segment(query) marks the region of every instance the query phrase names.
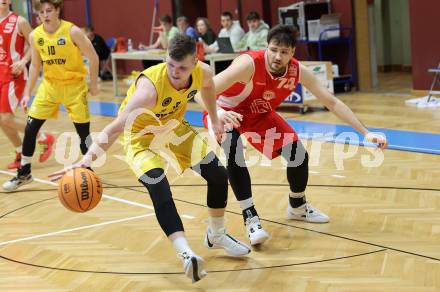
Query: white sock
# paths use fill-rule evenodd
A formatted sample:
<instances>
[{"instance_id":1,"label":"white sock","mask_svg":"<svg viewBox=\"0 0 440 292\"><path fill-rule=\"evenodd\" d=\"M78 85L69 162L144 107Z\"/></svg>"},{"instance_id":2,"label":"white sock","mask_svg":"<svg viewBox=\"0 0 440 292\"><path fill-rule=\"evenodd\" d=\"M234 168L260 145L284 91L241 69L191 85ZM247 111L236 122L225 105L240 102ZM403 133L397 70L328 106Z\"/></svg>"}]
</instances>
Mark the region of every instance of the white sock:
<instances>
[{"instance_id":1,"label":"white sock","mask_svg":"<svg viewBox=\"0 0 440 292\"><path fill-rule=\"evenodd\" d=\"M16 147L15 151L18 153L22 153L22 145L21 145L17 147Z\"/></svg>"},{"instance_id":2,"label":"white sock","mask_svg":"<svg viewBox=\"0 0 440 292\"><path fill-rule=\"evenodd\" d=\"M46 140L46 136L44 132L40 132L38 135L37 141L42 141Z\"/></svg>"},{"instance_id":3,"label":"white sock","mask_svg":"<svg viewBox=\"0 0 440 292\"><path fill-rule=\"evenodd\" d=\"M180 254L186 252L191 255L194 254L190 247L189 246L187 241L185 237L178 237L172 242L175 249L178 254Z\"/></svg>"},{"instance_id":4,"label":"white sock","mask_svg":"<svg viewBox=\"0 0 440 292\"><path fill-rule=\"evenodd\" d=\"M23 166L27 164L30 164L32 159L32 157L30 157L22 155L21 160L21 166Z\"/></svg>"},{"instance_id":5,"label":"white sock","mask_svg":"<svg viewBox=\"0 0 440 292\"><path fill-rule=\"evenodd\" d=\"M253 200L251 196L250 198L243 200L239 201L240 206L242 210L248 209L249 208L253 206L254 206Z\"/></svg>"},{"instance_id":6,"label":"white sock","mask_svg":"<svg viewBox=\"0 0 440 292\"><path fill-rule=\"evenodd\" d=\"M293 193L295 192L290 192L289 195L289 197L294 198L303 198L305 196L305 192Z\"/></svg>"},{"instance_id":7,"label":"white sock","mask_svg":"<svg viewBox=\"0 0 440 292\"><path fill-rule=\"evenodd\" d=\"M214 234L217 234L222 233L223 229L224 231L224 218L223 216L221 217L209 217L209 227L210 231Z\"/></svg>"}]
</instances>

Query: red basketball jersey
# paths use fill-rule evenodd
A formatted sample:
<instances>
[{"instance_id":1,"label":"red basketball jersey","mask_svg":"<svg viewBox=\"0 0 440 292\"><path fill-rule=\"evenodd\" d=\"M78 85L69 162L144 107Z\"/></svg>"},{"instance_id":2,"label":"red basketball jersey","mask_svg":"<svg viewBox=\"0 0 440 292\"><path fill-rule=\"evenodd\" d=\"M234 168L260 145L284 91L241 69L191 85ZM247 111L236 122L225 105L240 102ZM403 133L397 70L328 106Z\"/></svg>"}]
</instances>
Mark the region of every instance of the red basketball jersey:
<instances>
[{"instance_id":1,"label":"red basketball jersey","mask_svg":"<svg viewBox=\"0 0 440 292\"><path fill-rule=\"evenodd\" d=\"M18 15L12 12L0 22L0 81L5 82L15 79L24 79L24 72L18 76L12 76L10 66L14 63L18 61L23 57L25 49L25 38L19 34L18 25Z\"/></svg>"},{"instance_id":2,"label":"red basketball jersey","mask_svg":"<svg viewBox=\"0 0 440 292\"><path fill-rule=\"evenodd\" d=\"M218 96L217 103L220 107L228 110L232 110L244 114L261 114L273 111L288 97L298 84L299 74L299 62L292 57L283 76L277 77L273 76L268 70L266 62L266 50L259 50L257 51L251 51L246 53L254 60L255 71L251 81L246 84L240 83L236 83L228 89L223 92Z\"/></svg>"}]
</instances>

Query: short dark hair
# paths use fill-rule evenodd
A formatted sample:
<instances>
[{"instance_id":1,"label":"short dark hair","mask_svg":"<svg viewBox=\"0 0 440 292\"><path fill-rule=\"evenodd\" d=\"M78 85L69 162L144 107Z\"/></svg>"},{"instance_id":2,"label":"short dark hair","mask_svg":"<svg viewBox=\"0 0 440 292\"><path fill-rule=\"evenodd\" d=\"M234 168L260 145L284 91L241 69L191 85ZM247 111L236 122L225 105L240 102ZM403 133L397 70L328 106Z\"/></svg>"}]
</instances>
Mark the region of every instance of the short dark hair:
<instances>
[{"instance_id":1,"label":"short dark hair","mask_svg":"<svg viewBox=\"0 0 440 292\"><path fill-rule=\"evenodd\" d=\"M160 22L166 23L168 24L172 24L172 18L168 15L164 15L160 17Z\"/></svg>"},{"instance_id":2,"label":"short dark hair","mask_svg":"<svg viewBox=\"0 0 440 292\"><path fill-rule=\"evenodd\" d=\"M232 20L233 18L233 16L231 12L227 11L226 11L222 13L221 16L228 17Z\"/></svg>"},{"instance_id":3,"label":"short dark hair","mask_svg":"<svg viewBox=\"0 0 440 292\"><path fill-rule=\"evenodd\" d=\"M176 21L179 22L179 21L183 21L188 24L189 24L188 18L185 16L179 16Z\"/></svg>"},{"instance_id":4,"label":"short dark hair","mask_svg":"<svg viewBox=\"0 0 440 292\"><path fill-rule=\"evenodd\" d=\"M269 30L267 37L267 41L268 45L271 41L274 41L278 46L278 44L283 45L290 47L295 47L298 33L297 29L294 26L290 25L279 24Z\"/></svg>"},{"instance_id":5,"label":"short dark hair","mask_svg":"<svg viewBox=\"0 0 440 292\"><path fill-rule=\"evenodd\" d=\"M171 39L169 43L168 49L168 53L171 58L177 61L181 61L186 58L187 55L195 55L196 53L196 44L194 40L190 37L184 34L179 33Z\"/></svg>"},{"instance_id":6,"label":"short dark hair","mask_svg":"<svg viewBox=\"0 0 440 292\"><path fill-rule=\"evenodd\" d=\"M63 5L63 0L38 0L34 2L34 8L38 11L39 11L43 3L48 3L52 5L57 9L58 8L62 9Z\"/></svg>"},{"instance_id":7,"label":"short dark hair","mask_svg":"<svg viewBox=\"0 0 440 292\"><path fill-rule=\"evenodd\" d=\"M250 20L261 20L261 18L259 14L255 11L250 11L252 12L248 12L250 13L248 14L246 19L249 21Z\"/></svg>"}]
</instances>

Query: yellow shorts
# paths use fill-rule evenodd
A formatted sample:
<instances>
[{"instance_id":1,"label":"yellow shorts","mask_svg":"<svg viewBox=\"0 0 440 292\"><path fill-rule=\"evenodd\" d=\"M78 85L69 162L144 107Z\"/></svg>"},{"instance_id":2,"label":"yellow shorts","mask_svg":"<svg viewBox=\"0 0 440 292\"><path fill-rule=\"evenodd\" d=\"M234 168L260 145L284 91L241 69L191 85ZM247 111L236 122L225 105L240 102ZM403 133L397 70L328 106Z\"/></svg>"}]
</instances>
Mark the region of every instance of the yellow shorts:
<instances>
[{"instance_id":1,"label":"yellow shorts","mask_svg":"<svg viewBox=\"0 0 440 292\"><path fill-rule=\"evenodd\" d=\"M90 117L87 98L88 88L86 81L79 81L72 84L54 84L54 82L49 82L43 79L43 80L39 87L36 95L29 112L29 116L38 119L44 120L57 118L60 104L63 104L71 120L76 123L85 123L90 121Z\"/></svg>"},{"instance_id":2,"label":"yellow shorts","mask_svg":"<svg viewBox=\"0 0 440 292\"><path fill-rule=\"evenodd\" d=\"M160 168L166 170L171 166L181 173L186 169L195 165L205 158L209 151L208 140L204 138L184 120L177 127L165 133L153 135L149 134L143 136L139 139L135 139L128 141L130 137L121 137L126 155L126 161L138 179L148 171L156 168Z\"/></svg>"}]
</instances>

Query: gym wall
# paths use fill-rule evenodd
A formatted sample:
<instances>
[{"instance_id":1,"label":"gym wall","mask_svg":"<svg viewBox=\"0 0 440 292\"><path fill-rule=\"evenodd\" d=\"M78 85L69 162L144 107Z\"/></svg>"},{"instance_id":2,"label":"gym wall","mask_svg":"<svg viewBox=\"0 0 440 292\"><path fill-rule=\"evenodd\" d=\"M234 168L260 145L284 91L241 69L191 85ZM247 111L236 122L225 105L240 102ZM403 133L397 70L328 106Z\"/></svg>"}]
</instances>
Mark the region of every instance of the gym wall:
<instances>
[{"instance_id":1,"label":"gym wall","mask_svg":"<svg viewBox=\"0 0 440 292\"><path fill-rule=\"evenodd\" d=\"M420 90L429 90L433 77L432 73L427 72L428 69L437 67L440 61L440 36L439 29L440 25L438 20L440 8L440 1L436 0L410 0L409 3L410 7L409 11L410 17L411 44L412 64L412 69L413 89Z\"/></svg>"}]
</instances>

